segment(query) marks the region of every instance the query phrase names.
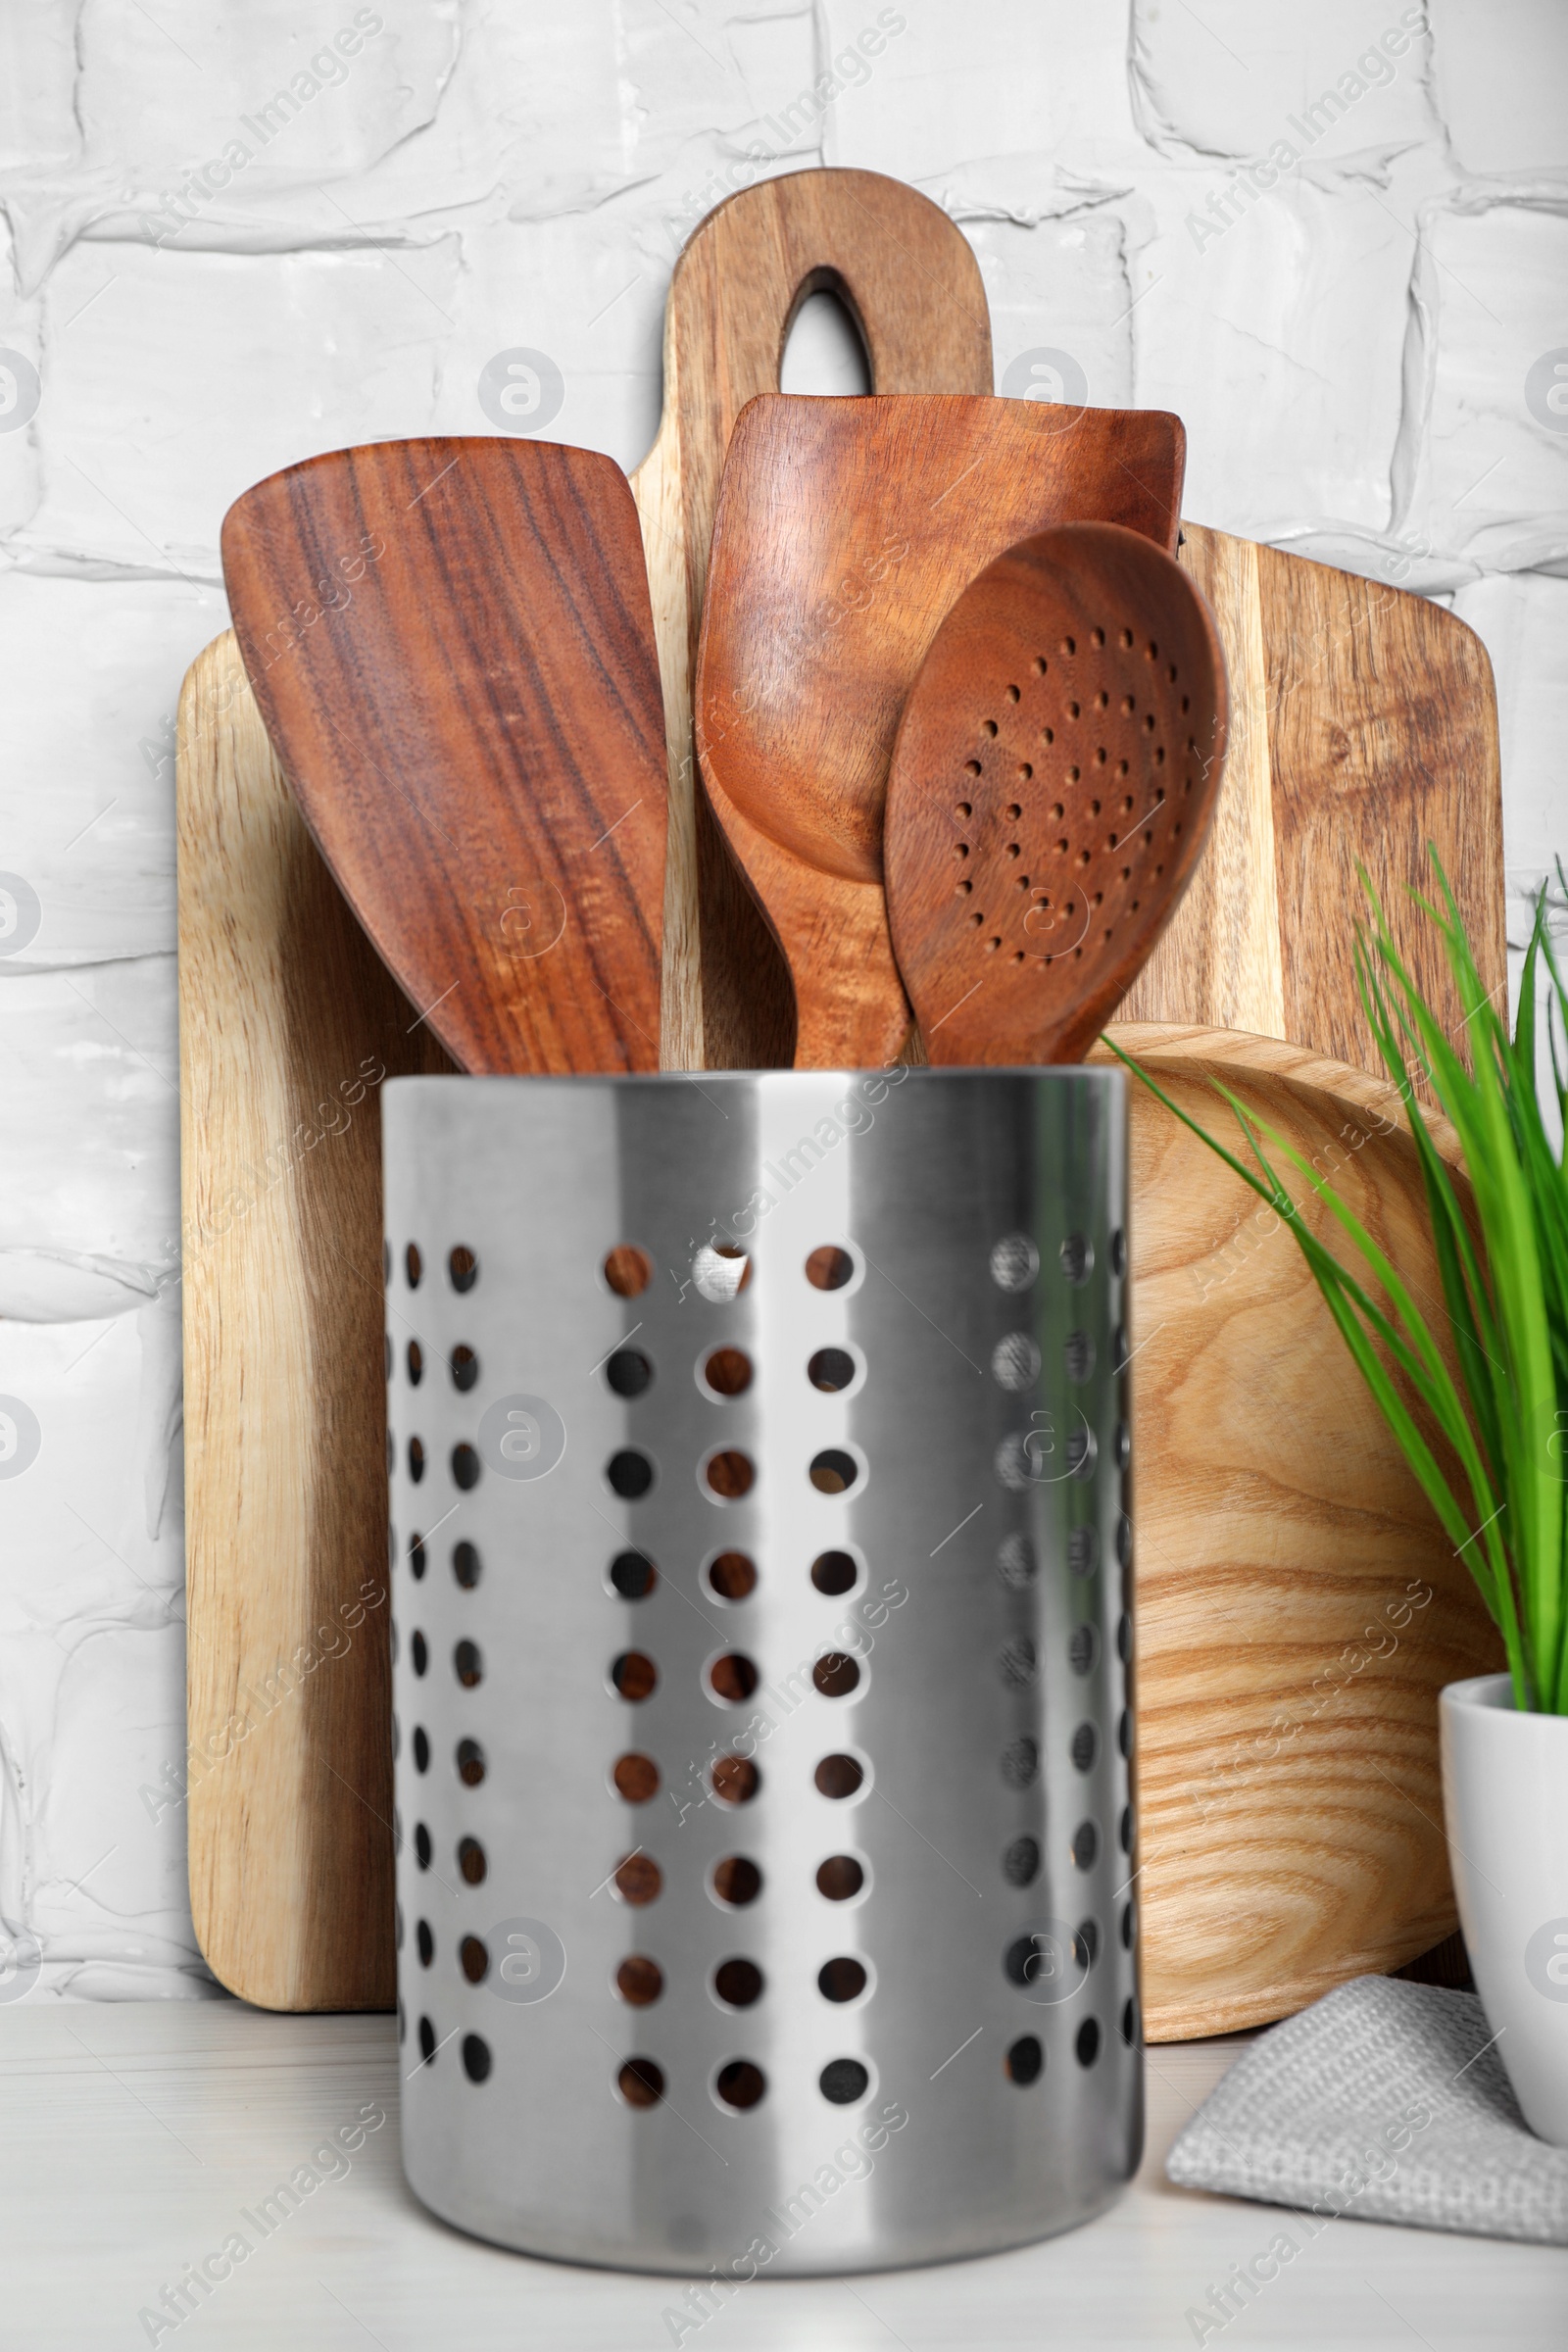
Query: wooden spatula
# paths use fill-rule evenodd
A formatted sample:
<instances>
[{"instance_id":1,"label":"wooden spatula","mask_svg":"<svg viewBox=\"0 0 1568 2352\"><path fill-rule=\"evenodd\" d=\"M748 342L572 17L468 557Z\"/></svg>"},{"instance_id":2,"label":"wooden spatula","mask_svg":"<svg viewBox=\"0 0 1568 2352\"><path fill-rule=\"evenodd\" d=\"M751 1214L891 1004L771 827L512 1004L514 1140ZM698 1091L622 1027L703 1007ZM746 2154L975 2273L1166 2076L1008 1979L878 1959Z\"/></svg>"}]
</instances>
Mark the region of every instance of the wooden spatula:
<instances>
[{"instance_id":1,"label":"wooden spatula","mask_svg":"<svg viewBox=\"0 0 1568 2352\"><path fill-rule=\"evenodd\" d=\"M468 1071L565 1073L658 1068L666 786L662 700L638 518L625 478L611 459L589 451L499 438L441 438L371 445L319 457L265 479L231 507L221 531L224 573L243 658L270 734L311 829L359 919L416 1008Z\"/></svg>"},{"instance_id":2,"label":"wooden spatula","mask_svg":"<svg viewBox=\"0 0 1568 2352\"><path fill-rule=\"evenodd\" d=\"M1204 842L1219 785L1228 723L1224 661L1207 605L1175 562L1148 540L1114 524L1083 523L1039 533L1008 549L970 584L942 622L907 699L893 757L886 819L887 891L895 952L932 1062L1007 1064L1078 1061L1149 955L1177 905Z\"/></svg>"},{"instance_id":3,"label":"wooden spatula","mask_svg":"<svg viewBox=\"0 0 1568 2352\"><path fill-rule=\"evenodd\" d=\"M726 462L713 530L695 700L701 769L714 812L787 956L798 1002L797 1066L871 1066L897 1053L910 1018L889 941L882 885L882 821L889 759L905 697L945 612L978 570L1024 534L1068 519L1105 516L1174 550L1186 442L1180 419L1165 413L1077 409L971 396L756 399L740 416Z\"/></svg>"}]
</instances>

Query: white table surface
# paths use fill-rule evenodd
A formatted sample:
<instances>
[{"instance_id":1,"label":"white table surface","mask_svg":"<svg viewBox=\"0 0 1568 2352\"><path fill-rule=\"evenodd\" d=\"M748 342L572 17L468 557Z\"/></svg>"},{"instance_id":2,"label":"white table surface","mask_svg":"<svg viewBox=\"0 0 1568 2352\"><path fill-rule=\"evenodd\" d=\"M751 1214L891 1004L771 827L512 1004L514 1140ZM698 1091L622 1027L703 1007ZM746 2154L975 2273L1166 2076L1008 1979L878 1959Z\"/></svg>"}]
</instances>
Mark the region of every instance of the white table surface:
<instances>
[{"instance_id":1,"label":"white table surface","mask_svg":"<svg viewBox=\"0 0 1568 2352\"><path fill-rule=\"evenodd\" d=\"M425 2214L403 2184L396 2141L397 2052L391 2020L378 2017L275 2017L222 2000L197 2004L52 2004L0 2009L0 2344L4 2352L136 2346L150 2340L139 2315L183 2269L214 2252L277 2181L367 2104L388 2116L344 2176L326 2181L160 2345L387 2351L641 2352L671 2344L663 2310L680 2298L680 2281L539 2263L472 2242ZM1186 2314L1232 2266L1261 2252L1280 2221L1275 2209L1169 2188L1160 2168L1172 2136L1246 2043L1238 2038L1151 2051L1149 2151L1136 2183L1107 2216L1055 2241L983 2261L842 2281L756 2282L691 2336L707 2352L767 2346L770 2352L990 2352L990 2347L1178 2347L1198 2340ZM1240 2346L1559 2351L1568 2343L1568 2252L1345 2220L1332 2224L1262 2295L1205 2342Z\"/></svg>"}]
</instances>

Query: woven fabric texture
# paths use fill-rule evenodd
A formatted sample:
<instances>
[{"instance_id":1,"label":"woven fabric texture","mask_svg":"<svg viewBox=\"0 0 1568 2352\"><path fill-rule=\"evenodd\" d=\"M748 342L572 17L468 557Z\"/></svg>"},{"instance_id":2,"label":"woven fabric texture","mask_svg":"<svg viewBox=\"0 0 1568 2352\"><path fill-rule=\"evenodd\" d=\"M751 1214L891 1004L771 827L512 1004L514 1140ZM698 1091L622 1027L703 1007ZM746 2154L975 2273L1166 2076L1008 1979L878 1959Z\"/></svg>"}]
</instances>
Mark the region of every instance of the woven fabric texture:
<instances>
[{"instance_id":1,"label":"woven fabric texture","mask_svg":"<svg viewBox=\"0 0 1568 2352\"><path fill-rule=\"evenodd\" d=\"M1174 2183L1310 2211L1320 2218L1348 2217L1568 2246L1568 2151L1537 2139L1522 2120L1481 2002L1474 1994L1371 1976L1354 1980L1262 2036L1237 2063L1174 2143L1165 2170Z\"/></svg>"}]
</instances>

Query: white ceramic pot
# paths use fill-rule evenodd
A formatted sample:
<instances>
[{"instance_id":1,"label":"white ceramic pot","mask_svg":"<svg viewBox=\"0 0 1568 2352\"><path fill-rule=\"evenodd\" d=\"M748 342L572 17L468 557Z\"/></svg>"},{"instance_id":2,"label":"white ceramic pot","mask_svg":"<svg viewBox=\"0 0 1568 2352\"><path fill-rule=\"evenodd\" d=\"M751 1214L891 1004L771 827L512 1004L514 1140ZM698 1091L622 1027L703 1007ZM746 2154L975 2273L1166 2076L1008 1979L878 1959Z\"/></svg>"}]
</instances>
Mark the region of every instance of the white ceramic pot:
<instances>
[{"instance_id":1,"label":"white ceramic pot","mask_svg":"<svg viewBox=\"0 0 1568 2352\"><path fill-rule=\"evenodd\" d=\"M1509 1676L1496 1674L1454 1683L1442 1690L1440 1710L1446 1821L1452 1877L1475 1982L1516 2096L1532 2131L1547 2142L1568 2147L1568 1717L1516 1711Z\"/></svg>"}]
</instances>

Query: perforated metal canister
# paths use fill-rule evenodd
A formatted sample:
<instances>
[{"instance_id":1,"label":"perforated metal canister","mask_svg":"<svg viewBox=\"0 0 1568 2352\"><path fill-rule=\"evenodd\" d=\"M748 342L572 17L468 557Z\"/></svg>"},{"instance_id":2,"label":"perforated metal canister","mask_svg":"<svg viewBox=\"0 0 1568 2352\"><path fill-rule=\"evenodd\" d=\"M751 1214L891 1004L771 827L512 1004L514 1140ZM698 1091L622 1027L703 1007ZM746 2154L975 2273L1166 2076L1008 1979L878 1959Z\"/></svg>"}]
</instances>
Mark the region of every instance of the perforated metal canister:
<instances>
[{"instance_id":1,"label":"perforated metal canister","mask_svg":"<svg viewBox=\"0 0 1568 2352\"><path fill-rule=\"evenodd\" d=\"M384 1092L404 2158L423 2202L463 2229L532 2253L724 2279L863 2269L982 2253L1061 2230L1101 2210L1137 2164L1143 2127L1128 1697L1130 1520L1125 1342L1126 1127L1121 1074L1073 1070L392 1081Z\"/></svg>"}]
</instances>

